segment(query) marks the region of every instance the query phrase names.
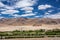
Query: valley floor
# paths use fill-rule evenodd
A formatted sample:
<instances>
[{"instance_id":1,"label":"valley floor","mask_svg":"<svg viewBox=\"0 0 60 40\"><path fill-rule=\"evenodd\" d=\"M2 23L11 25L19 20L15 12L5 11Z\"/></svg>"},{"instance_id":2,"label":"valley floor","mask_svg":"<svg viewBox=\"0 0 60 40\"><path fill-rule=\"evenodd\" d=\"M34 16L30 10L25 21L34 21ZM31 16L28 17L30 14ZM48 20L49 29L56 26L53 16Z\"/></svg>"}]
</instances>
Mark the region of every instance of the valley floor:
<instances>
[{"instance_id":1,"label":"valley floor","mask_svg":"<svg viewBox=\"0 0 60 40\"><path fill-rule=\"evenodd\" d=\"M36 26L0 26L0 31L8 31L19 30L34 30L45 29L47 30L52 29L60 29L60 24L56 24L58 25L48 25Z\"/></svg>"},{"instance_id":2,"label":"valley floor","mask_svg":"<svg viewBox=\"0 0 60 40\"><path fill-rule=\"evenodd\" d=\"M60 38L59 37L56 37L52 38L22 38L10 39L0 39L1 40L60 40Z\"/></svg>"}]
</instances>

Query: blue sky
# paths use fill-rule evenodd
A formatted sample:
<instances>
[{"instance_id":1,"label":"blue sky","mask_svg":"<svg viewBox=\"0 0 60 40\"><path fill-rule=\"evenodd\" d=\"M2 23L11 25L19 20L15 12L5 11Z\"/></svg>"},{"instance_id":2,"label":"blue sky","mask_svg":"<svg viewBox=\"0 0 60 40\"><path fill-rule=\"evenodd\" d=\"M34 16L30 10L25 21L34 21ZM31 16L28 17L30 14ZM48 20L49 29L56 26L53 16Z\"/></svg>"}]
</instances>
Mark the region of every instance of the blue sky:
<instances>
[{"instance_id":1,"label":"blue sky","mask_svg":"<svg viewBox=\"0 0 60 40\"><path fill-rule=\"evenodd\" d=\"M0 18L15 18L19 17L32 18L60 18L60 0L0 0Z\"/></svg>"}]
</instances>

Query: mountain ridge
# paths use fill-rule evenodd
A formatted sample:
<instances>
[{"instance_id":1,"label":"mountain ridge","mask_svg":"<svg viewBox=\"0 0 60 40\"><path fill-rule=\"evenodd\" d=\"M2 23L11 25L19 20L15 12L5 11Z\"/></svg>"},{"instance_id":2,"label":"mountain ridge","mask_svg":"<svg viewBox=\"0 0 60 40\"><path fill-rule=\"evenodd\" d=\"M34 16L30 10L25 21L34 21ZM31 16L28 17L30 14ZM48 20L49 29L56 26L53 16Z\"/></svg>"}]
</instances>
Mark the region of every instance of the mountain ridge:
<instances>
[{"instance_id":1,"label":"mountain ridge","mask_svg":"<svg viewBox=\"0 0 60 40\"><path fill-rule=\"evenodd\" d=\"M60 24L60 19L56 19L46 18L32 18L34 19L26 18L4 18L0 19L0 26L8 25L9 26L21 26L25 25L32 26L41 26L43 24L51 25Z\"/></svg>"}]
</instances>

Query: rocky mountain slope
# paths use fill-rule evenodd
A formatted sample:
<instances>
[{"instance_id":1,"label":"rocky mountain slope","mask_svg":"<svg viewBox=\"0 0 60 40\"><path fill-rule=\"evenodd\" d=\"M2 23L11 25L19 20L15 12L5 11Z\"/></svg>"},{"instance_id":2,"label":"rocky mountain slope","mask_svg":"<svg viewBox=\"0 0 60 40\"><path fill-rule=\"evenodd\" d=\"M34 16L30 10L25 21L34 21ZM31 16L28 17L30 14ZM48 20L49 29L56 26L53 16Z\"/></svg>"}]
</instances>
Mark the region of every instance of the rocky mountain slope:
<instances>
[{"instance_id":1,"label":"rocky mountain slope","mask_svg":"<svg viewBox=\"0 0 60 40\"><path fill-rule=\"evenodd\" d=\"M22 25L26 26L24 25L31 26L40 26L44 24L51 25L60 24L60 19L56 19L44 18L35 18L31 19L25 18L9 18L11 19L7 18L3 18L1 19L0 20L0 26L24 26Z\"/></svg>"}]
</instances>

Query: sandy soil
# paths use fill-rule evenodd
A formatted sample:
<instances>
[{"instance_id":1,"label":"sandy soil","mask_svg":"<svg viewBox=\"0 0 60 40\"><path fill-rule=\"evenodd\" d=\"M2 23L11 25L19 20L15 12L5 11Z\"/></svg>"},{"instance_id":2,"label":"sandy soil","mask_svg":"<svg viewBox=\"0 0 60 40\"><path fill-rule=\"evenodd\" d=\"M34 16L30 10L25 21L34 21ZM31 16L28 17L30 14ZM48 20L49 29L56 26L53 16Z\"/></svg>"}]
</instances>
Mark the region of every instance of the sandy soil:
<instances>
[{"instance_id":1,"label":"sandy soil","mask_svg":"<svg viewBox=\"0 0 60 40\"><path fill-rule=\"evenodd\" d=\"M0 39L1 40L60 40L60 38L54 37L56 38L21 38L17 39L19 38L15 39Z\"/></svg>"},{"instance_id":2,"label":"sandy soil","mask_svg":"<svg viewBox=\"0 0 60 40\"><path fill-rule=\"evenodd\" d=\"M52 29L57 29L55 28L60 29L60 24L58 25L49 25L37 26L10 26L0 27L0 31L8 31L19 30L34 30L45 29L47 30Z\"/></svg>"}]
</instances>

